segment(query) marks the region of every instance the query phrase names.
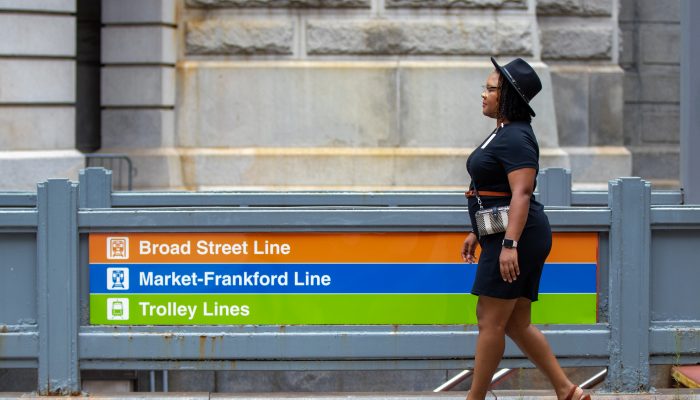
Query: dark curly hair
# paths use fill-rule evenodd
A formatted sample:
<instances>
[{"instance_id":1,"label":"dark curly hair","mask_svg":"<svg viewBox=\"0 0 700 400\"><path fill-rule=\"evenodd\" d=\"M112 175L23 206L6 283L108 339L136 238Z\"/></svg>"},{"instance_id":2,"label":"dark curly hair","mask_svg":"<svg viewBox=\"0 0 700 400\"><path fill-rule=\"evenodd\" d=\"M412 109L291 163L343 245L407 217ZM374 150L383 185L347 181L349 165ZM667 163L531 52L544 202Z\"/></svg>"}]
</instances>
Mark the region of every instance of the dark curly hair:
<instances>
[{"instance_id":1,"label":"dark curly hair","mask_svg":"<svg viewBox=\"0 0 700 400\"><path fill-rule=\"evenodd\" d=\"M532 118L527 105L510 83L500 73L499 80L500 93L499 96L499 103L498 118L500 119L504 118L511 122L518 121L532 122Z\"/></svg>"}]
</instances>

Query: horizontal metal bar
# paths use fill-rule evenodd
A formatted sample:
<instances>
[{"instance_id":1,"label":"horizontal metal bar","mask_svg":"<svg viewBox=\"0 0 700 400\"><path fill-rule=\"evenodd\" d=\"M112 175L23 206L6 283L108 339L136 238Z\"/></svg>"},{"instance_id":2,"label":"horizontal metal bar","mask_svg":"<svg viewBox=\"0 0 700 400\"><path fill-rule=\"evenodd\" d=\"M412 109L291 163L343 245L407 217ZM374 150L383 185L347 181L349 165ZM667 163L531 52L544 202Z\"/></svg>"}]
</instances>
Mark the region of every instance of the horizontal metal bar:
<instances>
[{"instance_id":1,"label":"horizontal metal bar","mask_svg":"<svg viewBox=\"0 0 700 400\"><path fill-rule=\"evenodd\" d=\"M195 325L171 326L128 326L84 325L80 327L80 334L106 334L110 333L125 334L134 333L156 335L174 335L173 329L176 328L178 334L191 335L203 335L214 336L224 334L251 335L260 334L334 334L338 333L359 334L366 333L370 334L383 333L403 334L407 333L418 334L441 334L471 332L478 333L478 326L474 324L466 325ZM607 331L607 324L558 324L534 325L543 332L580 331L584 332L589 331L594 332Z\"/></svg>"},{"instance_id":2,"label":"horizontal metal bar","mask_svg":"<svg viewBox=\"0 0 700 400\"><path fill-rule=\"evenodd\" d=\"M651 209L650 221L653 229L658 229L666 227L681 228L691 228L695 229L700 227L700 206L653 206Z\"/></svg>"},{"instance_id":3,"label":"horizontal metal bar","mask_svg":"<svg viewBox=\"0 0 700 400\"><path fill-rule=\"evenodd\" d=\"M227 230L246 231L261 229L268 231L303 230L368 230L366 229L433 231L465 231L469 226L469 219L465 208L350 208L227 208L211 209L173 208L153 209L83 210L79 212L78 221L79 227L84 230L156 230L211 231L218 228ZM586 231L604 231L609 229L610 219L610 211L606 208L554 208L547 211L552 227L563 230Z\"/></svg>"},{"instance_id":4,"label":"horizontal metal bar","mask_svg":"<svg viewBox=\"0 0 700 400\"><path fill-rule=\"evenodd\" d=\"M38 345L39 338L38 331L28 332L8 332L4 329L0 333L0 360L5 359L30 359L38 356L39 343Z\"/></svg>"},{"instance_id":5,"label":"horizontal metal bar","mask_svg":"<svg viewBox=\"0 0 700 400\"><path fill-rule=\"evenodd\" d=\"M447 369L458 370L473 367L473 360L444 359L434 360L298 360L291 361L279 360L260 361L256 360L226 360L214 361L184 360L180 361L164 360L87 360L83 359L80 363L81 369L85 370L89 369L98 370L110 369L115 370L147 370L151 369L162 370L229 370L270 371L274 370L291 371L295 370L306 371L315 370L319 371L332 370L432 370ZM609 361L607 357L588 357L586 358L557 358L562 367L606 367ZM499 366L510 368L533 368L532 362L524 358L511 358L502 360Z\"/></svg>"},{"instance_id":6,"label":"horizontal metal bar","mask_svg":"<svg viewBox=\"0 0 700 400\"><path fill-rule=\"evenodd\" d=\"M338 192L332 191L322 192L169 192L139 193L117 192L112 194L112 207L183 207L188 206L201 207L216 206L231 207L235 206L250 207L328 206L378 206L382 207L433 206L465 207L467 202L463 192L444 191L438 192Z\"/></svg>"},{"instance_id":7,"label":"horizontal metal bar","mask_svg":"<svg viewBox=\"0 0 700 400\"><path fill-rule=\"evenodd\" d=\"M685 355L675 356L677 355L669 356L655 356L651 355L650 358L650 364L655 365L681 365L696 364L700 364L700 355Z\"/></svg>"},{"instance_id":8,"label":"horizontal metal bar","mask_svg":"<svg viewBox=\"0 0 700 400\"><path fill-rule=\"evenodd\" d=\"M113 207L140 208L157 207L269 207L310 206L365 206L406 207L410 206L453 207L467 206L463 191L438 191L432 192L414 191L364 192L340 191L299 191L291 192L251 191L244 192L112 192L111 199ZM587 206L607 206L608 198L608 191L572 191L572 206L576 207ZM0 194L0 207L36 207L36 192L7 192ZM680 191L653 191L651 205L681 205L682 197ZM535 192L536 199L540 193Z\"/></svg>"},{"instance_id":9,"label":"horizontal metal bar","mask_svg":"<svg viewBox=\"0 0 700 400\"><path fill-rule=\"evenodd\" d=\"M36 193L30 192L5 192L0 194L0 207L21 207L32 208L36 207L37 197Z\"/></svg>"},{"instance_id":10,"label":"horizontal metal bar","mask_svg":"<svg viewBox=\"0 0 700 400\"><path fill-rule=\"evenodd\" d=\"M608 191L588 191L582 190L580 191L571 191L572 205L575 206L608 206ZM683 201L682 193L678 190L661 190L659 191L653 191L651 195L651 205L680 205Z\"/></svg>"},{"instance_id":11,"label":"horizontal metal bar","mask_svg":"<svg viewBox=\"0 0 700 400\"><path fill-rule=\"evenodd\" d=\"M652 191L651 196L651 205L679 205L683 204L684 199L682 194L680 190L671 190L667 191Z\"/></svg>"},{"instance_id":12,"label":"horizontal metal bar","mask_svg":"<svg viewBox=\"0 0 700 400\"><path fill-rule=\"evenodd\" d=\"M132 327L128 330L114 328L101 332L80 330L80 359L111 360L211 360L234 359L313 360L364 359L431 359L472 358L478 331L456 327L452 330L424 331L398 331L391 327L385 327L383 331L361 331L347 330L342 327L320 329L316 332L262 332L222 329L217 333L195 332L174 332L167 334L158 333L146 328ZM562 357L608 357L609 330L596 324L572 329L547 329L543 330L556 354ZM509 342L505 353L506 357L521 357L519 349Z\"/></svg>"},{"instance_id":13,"label":"horizontal metal bar","mask_svg":"<svg viewBox=\"0 0 700 400\"><path fill-rule=\"evenodd\" d=\"M582 208L560 207L546 207L545 210L552 228L558 231L573 231L577 232L592 231L607 231L610 229L611 217L611 211L607 208Z\"/></svg>"},{"instance_id":14,"label":"horizontal metal bar","mask_svg":"<svg viewBox=\"0 0 700 400\"><path fill-rule=\"evenodd\" d=\"M658 322L653 324L650 329L650 337L649 342L650 354L655 355L670 355L674 356L689 355L700 356L700 321L688 321L684 323L679 323L671 322L664 325Z\"/></svg>"},{"instance_id":15,"label":"horizontal metal bar","mask_svg":"<svg viewBox=\"0 0 700 400\"><path fill-rule=\"evenodd\" d=\"M347 191L304 191L282 192L259 191L239 192L116 192L112 193L112 206L117 207L179 207L192 206L196 207L217 206L283 207L288 206L388 206L398 207L415 206L441 206L458 207L467 205L463 191L436 191L432 192L420 191L359 192ZM608 198L608 191L572 191L572 206L607 206ZM653 191L651 204L681 205L682 197L680 191ZM540 193L535 192L536 199Z\"/></svg>"},{"instance_id":16,"label":"horizontal metal bar","mask_svg":"<svg viewBox=\"0 0 700 400\"><path fill-rule=\"evenodd\" d=\"M0 358L0 368L5 368L9 369L14 368L22 369L37 368L38 366L38 359L4 359Z\"/></svg>"},{"instance_id":17,"label":"horizontal metal bar","mask_svg":"<svg viewBox=\"0 0 700 400\"><path fill-rule=\"evenodd\" d=\"M36 209L0 209L0 227L5 230L16 228L31 228L36 229L38 222L38 214Z\"/></svg>"},{"instance_id":18,"label":"horizontal metal bar","mask_svg":"<svg viewBox=\"0 0 700 400\"><path fill-rule=\"evenodd\" d=\"M146 230L162 229L172 231L173 229L210 231L216 228L241 231L248 231L258 228L277 231L292 230L346 230L355 228L364 229L370 228L392 230L464 230L469 221L465 209L359 209L355 208L313 209L306 208L290 209L268 208L241 208L189 209L160 209L87 210L79 212L78 223L80 228L94 228Z\"/></svg>"}]
</instances>

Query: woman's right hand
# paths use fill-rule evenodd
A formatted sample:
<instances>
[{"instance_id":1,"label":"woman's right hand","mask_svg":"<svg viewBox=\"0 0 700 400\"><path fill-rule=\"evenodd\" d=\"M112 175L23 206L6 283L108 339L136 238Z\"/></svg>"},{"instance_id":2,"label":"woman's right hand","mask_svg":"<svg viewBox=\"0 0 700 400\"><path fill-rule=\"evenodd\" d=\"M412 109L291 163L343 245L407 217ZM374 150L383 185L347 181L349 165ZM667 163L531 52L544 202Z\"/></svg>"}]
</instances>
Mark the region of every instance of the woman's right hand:
<instances>
[{"instance_id":1,"label":"woman's right hand","mask_svg":"<svg viewBox=\"0 0 700 400\"><path fill-rule=\"evenodd\" d=\"M464 261L469 263L473 263L477 261L475 256L475 252L478 245L478 240L476 234L472 232L470 232L464 241L462 250L461 254Z\"/></svg>"}]
</instances>

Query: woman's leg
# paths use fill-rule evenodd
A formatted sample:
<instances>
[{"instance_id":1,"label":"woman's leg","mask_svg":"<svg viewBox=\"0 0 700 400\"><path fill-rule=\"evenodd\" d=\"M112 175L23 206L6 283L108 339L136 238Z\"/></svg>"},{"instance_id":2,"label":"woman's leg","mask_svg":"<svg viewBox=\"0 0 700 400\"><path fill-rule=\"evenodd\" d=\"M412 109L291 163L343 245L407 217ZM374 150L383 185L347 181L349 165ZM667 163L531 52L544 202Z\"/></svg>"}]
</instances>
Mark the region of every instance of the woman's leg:
<instances>
[{"instance_id":1,"label":"woman's leg","mask_svg":"<svg viewBox=\"0 0 700 400\"><path fill-rule=\"evenodd\" d=\"M531 300L524 298L519 298L516 302L515 306L506 326L506 333L518 346L529 359L545 374L552 384L559 399L563 399L569 392L574 385L565 374L555 357L545 337L535 326L531 325ZM583 393L582 389L577 389L573 396L574 400L579 399Z\"/></svg>"},{"instance_id":2,"label":"woman's leg","mask_svg":"<svg viewBox=\"0 0 700 400\"><path fill-rule=\"evenodd\" d=\"M471 387L468 396L468 400L484 400L493 376L503 355L505 344L505 329L517 300L506 300L480 295L477 304L477 316L479 333L477 340L474 367L474 372Z\"/></svg>"}]
</instances>

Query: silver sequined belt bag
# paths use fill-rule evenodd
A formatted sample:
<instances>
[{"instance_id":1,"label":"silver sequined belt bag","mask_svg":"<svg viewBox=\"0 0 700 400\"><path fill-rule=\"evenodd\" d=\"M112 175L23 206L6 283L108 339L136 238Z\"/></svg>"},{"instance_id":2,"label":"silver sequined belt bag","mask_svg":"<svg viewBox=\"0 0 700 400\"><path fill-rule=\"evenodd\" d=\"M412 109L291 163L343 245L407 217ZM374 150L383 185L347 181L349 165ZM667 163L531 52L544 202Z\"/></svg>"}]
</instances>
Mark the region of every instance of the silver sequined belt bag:
<instances>
[{"instance_id":1,"label":"silver sequined belt bag","mask_svg":"<svg viewBox=\"0 0 700 400\"><path fill-rule=\"evenodd\" d=\"M505 232L508 225L509 206L499 206L487 208L484 208L478 190L474 183L474 190L466 193L467 197L476 197L479 205L479 209L475 214L475 218L478 232L480 237L497 233ZM512 194L504 192L494 192L486 191L481 194L490 196L503 197L508 197Z\"/></svg>"},{"instance_id":2,"label":"silver sequined belt bag","mask_svg":"<svg viewBox=\"0 0 700 400\"><path fill-rule=\"evenodd\" d=\"M509 206L504 206L487 208L483 208L480 203L480 209L475 213L475 217L479 236L492 235L490 234L505 232L508 224L508 220Z\"/></svg>"}]
</instances>

